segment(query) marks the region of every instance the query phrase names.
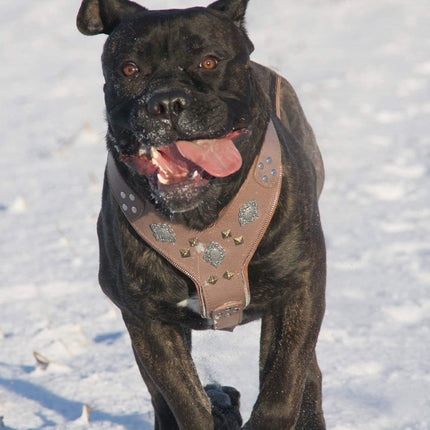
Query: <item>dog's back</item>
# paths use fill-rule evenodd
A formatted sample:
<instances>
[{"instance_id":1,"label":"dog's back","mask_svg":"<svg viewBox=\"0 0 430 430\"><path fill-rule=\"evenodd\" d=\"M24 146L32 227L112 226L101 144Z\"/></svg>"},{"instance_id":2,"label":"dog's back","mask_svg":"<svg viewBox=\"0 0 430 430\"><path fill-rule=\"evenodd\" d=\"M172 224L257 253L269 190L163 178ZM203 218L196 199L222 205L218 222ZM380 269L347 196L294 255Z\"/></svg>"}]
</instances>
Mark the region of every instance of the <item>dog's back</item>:
<instances>
[{"instance_id":1,"label":"dog's back","mask_svg":"<svg viewBox=\"0 0 430 430\"><path fill-rule=\"evenodd\" d=\"M307 120L296 93L291 84L284 78L280 76L270 69L252 61L252 69L260 85L267 97L271 98L271 82L277 77L279 77L280 85L280 119L283 124L303 147L314 167L316 175L316 181L317 195L320 196L324 182L324 167L322 157L316 141L314 133L310 125Z\"/></svg>"}]
</instances>

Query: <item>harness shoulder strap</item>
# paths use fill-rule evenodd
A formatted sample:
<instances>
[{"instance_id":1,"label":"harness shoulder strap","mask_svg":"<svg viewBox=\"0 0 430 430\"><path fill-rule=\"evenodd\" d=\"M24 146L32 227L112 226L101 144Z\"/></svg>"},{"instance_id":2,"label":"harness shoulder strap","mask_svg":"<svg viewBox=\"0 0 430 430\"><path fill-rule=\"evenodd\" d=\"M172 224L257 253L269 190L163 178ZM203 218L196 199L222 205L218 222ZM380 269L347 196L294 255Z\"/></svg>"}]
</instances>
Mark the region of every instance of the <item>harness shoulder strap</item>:
<instances>
[{"instance_id":1,"label":"harness shoulder strap","mask_svg":"<svg viewBox=\"0 0 430 430\"><path fill-rule=\"evenodd\" d=\"M269 94L272 105L272 110L280 120L281 118L281 78L276 72L271 72L270 77L270 89Z\"/></svg>"}]
</instances>

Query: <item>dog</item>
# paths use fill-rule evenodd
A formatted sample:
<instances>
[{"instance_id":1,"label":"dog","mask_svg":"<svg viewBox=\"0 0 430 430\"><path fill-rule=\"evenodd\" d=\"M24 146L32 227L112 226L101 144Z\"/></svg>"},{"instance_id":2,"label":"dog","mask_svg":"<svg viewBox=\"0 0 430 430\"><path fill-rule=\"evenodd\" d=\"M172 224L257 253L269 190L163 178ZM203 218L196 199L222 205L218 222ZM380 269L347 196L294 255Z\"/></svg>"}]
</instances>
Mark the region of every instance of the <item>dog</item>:
<instances>
[{"instance_id":1,"label":"dog","mask_svg":"<svg viewBox=\"0 0 430 430\"><path fill-rule=\"evenodd\" d=\"M100 253L99 283L107 296L119 307L129 333L136 362L152 397L156 430L250 430L325 429L322 407L322 377L314 352L324 312L326 267L324 238L317 204L324 182L324 167L315 137L291 85L273 71L249 60L254 48L243 23L248 0L218 0L208 6L173 10L149 10L129 0L83 0L77 19L77 27L84 35L108 34L102 56L106 110L108 159L98 226ZM259 394L247 424L241 422L239 392L232 387L216 385L202 386L191 357L191 330L228 329L261 318Z\"/></svg>"}]
</instances>

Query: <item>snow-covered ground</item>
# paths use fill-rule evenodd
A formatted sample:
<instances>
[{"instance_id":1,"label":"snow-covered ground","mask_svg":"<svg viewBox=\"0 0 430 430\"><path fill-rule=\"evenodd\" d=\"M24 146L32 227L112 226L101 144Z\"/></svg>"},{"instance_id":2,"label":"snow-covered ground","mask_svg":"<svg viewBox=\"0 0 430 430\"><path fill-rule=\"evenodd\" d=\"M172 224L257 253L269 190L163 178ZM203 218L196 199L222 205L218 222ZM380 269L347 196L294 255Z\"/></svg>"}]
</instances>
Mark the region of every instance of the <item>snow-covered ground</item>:
<instances>
[{"instance_id":1,"label":"snow-covered ground","mask_svg":"<svg viewBox=\"0 0 430 430\"><path fill-rule=\"evenodd\" d=\"M254 59L276 68L293 83L317 135L325 160L328 180L320 203L328 250L327 312L317 349L324 376L324 407L329 430L430 430L430 7L429 0L250 0L247 26L256 46ZM74 27L79 0L0 1L0 117L2 138L0 156L0 417L0 429L105 429L150 430L153 422L150 399L138 373L120 315L100 291L97 282L97 245L95 231L105 159L102 81L99 59L104 37L83 38ZM236 386L242 392L243 416L248 417L257 392L258 323L227 333L198 333L195 337L195 356L202 378ZM145 5L153 8L180 7L196 4L190 0L152 0Z\"/></svg>"}]
</instances>

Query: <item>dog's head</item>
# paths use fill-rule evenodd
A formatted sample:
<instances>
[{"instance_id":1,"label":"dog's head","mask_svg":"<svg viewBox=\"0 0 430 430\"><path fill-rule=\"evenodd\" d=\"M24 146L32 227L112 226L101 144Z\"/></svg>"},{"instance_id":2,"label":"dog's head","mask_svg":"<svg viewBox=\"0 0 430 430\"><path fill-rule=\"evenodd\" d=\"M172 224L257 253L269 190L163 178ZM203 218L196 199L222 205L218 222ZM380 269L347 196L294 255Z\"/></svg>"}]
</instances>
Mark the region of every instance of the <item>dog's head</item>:
<instances>
[{"instance_id":1,"label":"dog's head","mask_svg":"<svg viewBox=\"0 0 430 430\"><path fill-rule=\"evenodd\" d=\"M225 178L235 175L239 179L239 171L248 169L257 151L250 147L253 124L258 111L251 86L249 55L253 47L243 27L243 23L247 0L219 0L209 6L178 10L150 11L128 0L84 0L78 15L77 22L80 32L89 35L104 33L109 34L102 57L108 126L108 148L119 161L127 165L134 178L146 186L152 200L166 212L186 212L195 208L210 195L214 199L223 200Z\"/></svg>"}]
</instances>

